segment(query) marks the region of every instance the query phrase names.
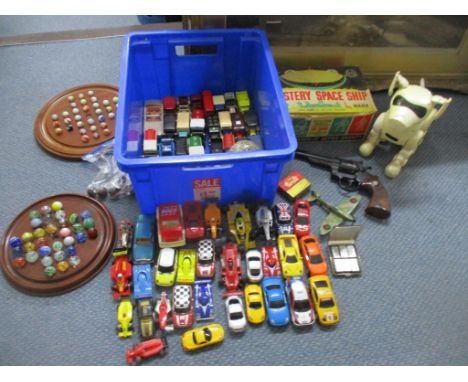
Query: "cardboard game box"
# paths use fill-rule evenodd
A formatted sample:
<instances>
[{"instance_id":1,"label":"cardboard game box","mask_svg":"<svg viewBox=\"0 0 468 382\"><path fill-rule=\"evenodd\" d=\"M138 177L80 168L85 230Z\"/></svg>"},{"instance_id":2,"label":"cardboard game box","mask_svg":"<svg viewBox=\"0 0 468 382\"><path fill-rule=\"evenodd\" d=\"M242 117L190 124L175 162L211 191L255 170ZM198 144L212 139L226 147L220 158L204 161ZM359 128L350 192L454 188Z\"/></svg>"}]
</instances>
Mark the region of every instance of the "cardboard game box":
<instances>
[{"instance_id":1,"label":"cardboard game box","mask_svg":"<svg viewBox=\"0 0 468 382\"><path fill-rule=\"evenodd\" d=\"M280 69L280 78L285 98L293 123L295 132L298 140L333 140L360 139L364 137L371 126L374 114L377 110L369 90L358 67L347 66L345 67L323 68L286 68Z\"/></svg>"}]
</instances>

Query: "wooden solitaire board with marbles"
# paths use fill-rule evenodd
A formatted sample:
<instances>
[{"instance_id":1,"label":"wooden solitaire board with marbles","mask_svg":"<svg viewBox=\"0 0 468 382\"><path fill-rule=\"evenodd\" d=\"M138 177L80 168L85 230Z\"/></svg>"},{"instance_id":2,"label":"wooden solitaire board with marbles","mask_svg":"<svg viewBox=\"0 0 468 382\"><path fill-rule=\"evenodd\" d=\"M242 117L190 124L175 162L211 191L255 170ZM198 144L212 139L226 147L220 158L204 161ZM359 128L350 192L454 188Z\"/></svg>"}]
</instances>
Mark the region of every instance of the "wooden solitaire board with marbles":
<instances>
[{"instance_id":1,"label":"wooden solitaire board with marbles","mask_svg":"<svg viewBox=\"0 0 468 382\"><path fill-rule=\"evenodd\" d=\"M78 287L89 281L102 269L109 258L115 239L115 224L112 216L107 208L96 200L80 194L67 193L55 195L39 200L26 208L16 217L6 230L0 250L0 265L7 280L17 289L30 294L44 296L62 294Z\"/></svg>"},{"instance_id":2,"label":"wooden solitaire board with marbles","mask_svg":"<svg viewBox=\"0 0 468 382\"><path fill-rule=\"evenodd\" d=\"M106 84L98 84L94 83L71 88L55 96L44 105L36 117L34 131L37 141L44 149L53 154L68 159L79 159L85 154L91 151L104 142L114 137L116 117L118 102L118 87Z\"/></svg>"}]
</instances>

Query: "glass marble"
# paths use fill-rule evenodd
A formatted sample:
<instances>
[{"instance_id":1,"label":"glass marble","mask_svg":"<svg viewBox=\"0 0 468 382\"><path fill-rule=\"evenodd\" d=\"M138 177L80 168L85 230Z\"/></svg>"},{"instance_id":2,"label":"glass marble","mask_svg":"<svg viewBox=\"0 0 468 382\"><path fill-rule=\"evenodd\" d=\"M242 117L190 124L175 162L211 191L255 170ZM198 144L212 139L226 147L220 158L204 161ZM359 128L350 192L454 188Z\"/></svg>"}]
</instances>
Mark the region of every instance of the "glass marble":
<instances>
[{"instance_id":1,"label":"glass marble","mask_svg":"<svg viewBox=\"0 0 468 382\"><path fill-rule=\"evenodd\" d=\"M63 243L60 241L54 241L52 245L53 250L56 251L62 251L64 247Z\"/></svg>"},{"instance_id":2,"label":"glass marble","mask_svg":"<svg viewBox=\"0 0 468 382\"><path fill-rule=\"evenodd\" d=\"M52 265L54 261L52 257L50 256L44 256L41 260L42 265L45 267L51 266Z\"/></svg>"},{"instance_id":3,"label":"glass marble","mask_svg":"<svg viewBox=\"0 0 468 382\"><path fill-rule=\"evenodd\" d=\"M42 228L36 228L33 232L34 237L36 238L40 238L45 236L46 234L45 230Z\"/></svg>"},{"instance_id":4,"label":"glass marble","mask_svg":"<svg viewBox=\"0 0 468 382\"><path fill-rule=\"evenodd\" d=\"M75 240L72 236L68 236L63 239L63 242L65 246L71 246L75 244Z\"/></svg>"},{"instance_id":5,"label":"glass marble","mask_svg":"<svg viewBox=\"0 0 468 382\"><path fill-rule=\"evenodd\" d=\"M49 277L53 277L56 273L56 269L55 267L51 265L52 266L48 266L44 268L44 270L45 274Z\"/></svg>"},{"instance_id":6,"label":"glass marble","mask_svg":"<svg viewBox=\"0 0 468 382\"><path fill-rule=\"evenodd\" d=\"M74 268L75 268L80 264L81 260L79 257L80 256L72 256L74 257L70 257L69 262L70 265Z\"/></svg>"},{"instance_id":7,"label":"glass marble","mask_svg":"<svg viewBox=\"0 0 468 382\"><path fill-rule=\"evenodd\" d=\"M65 253L62 251L58 251L53 254L53 258L58 262L63 261L66 257Z\"/></svg>"},{"instance_id":8,"label":"glass marble","mask_svg":"<svg viewBox=\"0 0 468 382\"><path fill-rule=\"evenodd\" d=\"M28 263L35 263L39 258L39 254L35 251L30 251L26 253L25 258Z\"/></svg>"},{"instance_id":9,"label":"glass marble","mask_svg":"<svg viewBox=\"0 0 468 382\"><path fill-rule=\"evenodd\" d=\"M59 261L57 265L57 270L62 273L67 271L68 270L70 266L68 262L64 261Z\"/></svg>"},{"instance_id":10,"label":"glass marble","mask_svg":"<svg viewBox=\"0 0 468 382\"><path fill-rule=\"evenodd\" d=\"M51 248L48 246L43 246L39 248L38 252L41 257L49 256L52 252Z\"/></svg>"}]
</instances>

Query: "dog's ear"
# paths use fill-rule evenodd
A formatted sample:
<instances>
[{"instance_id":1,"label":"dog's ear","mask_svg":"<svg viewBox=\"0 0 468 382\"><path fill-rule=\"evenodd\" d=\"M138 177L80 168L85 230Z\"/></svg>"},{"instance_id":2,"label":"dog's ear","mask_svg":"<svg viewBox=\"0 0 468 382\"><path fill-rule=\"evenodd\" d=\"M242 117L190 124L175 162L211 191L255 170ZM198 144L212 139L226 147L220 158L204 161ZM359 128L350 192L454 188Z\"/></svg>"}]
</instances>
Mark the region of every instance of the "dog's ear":
<instances>
[{"instance_id":1,"label":"dog's ear","mask_svg":"<svg viewBox=\"0 0 468 382\"><path fill-rule=\"evenodd\" d=\"M420 86L424 88L425 88L425 82L424 78L421 78L420 81Z\"/></svg>"},{"instance_id":2,"label":"dog's ear","mask_svg":"<svg viewBox=\"0 0 468 382\"><path fill-rule=\"evenodd\" d=\"M391 96L394 94L395 89L396 85L399 88L405 88L409 86L409 83L407 79L401 75L399 71L397 71L388 90L388 95Z\"/></svg>"}]
</instances>

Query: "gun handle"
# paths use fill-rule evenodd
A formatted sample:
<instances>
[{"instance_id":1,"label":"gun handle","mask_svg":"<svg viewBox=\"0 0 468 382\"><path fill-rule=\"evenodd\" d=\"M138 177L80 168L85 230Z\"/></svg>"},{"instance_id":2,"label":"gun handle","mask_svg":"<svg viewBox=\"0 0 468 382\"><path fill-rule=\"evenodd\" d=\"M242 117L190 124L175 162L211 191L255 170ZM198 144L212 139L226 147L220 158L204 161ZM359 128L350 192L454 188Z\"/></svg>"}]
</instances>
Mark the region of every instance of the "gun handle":
<instances>
[{"instance_id":1,"label":"gun handle","mask_svg":"<svg viewBox=\"0 0 468 382\"><path fill-rule=\"evenodd\" d=\"M366 209L366 213L370 215L380 219L384 219L388 218L391 214L391 208L389 196L386 190L382 184L378 176L371 175L366 178L360 183L360 188L370 194L370 200L368 205Z\"/></svg>"}]
</instances>

